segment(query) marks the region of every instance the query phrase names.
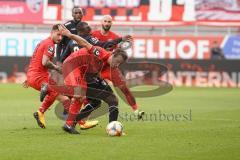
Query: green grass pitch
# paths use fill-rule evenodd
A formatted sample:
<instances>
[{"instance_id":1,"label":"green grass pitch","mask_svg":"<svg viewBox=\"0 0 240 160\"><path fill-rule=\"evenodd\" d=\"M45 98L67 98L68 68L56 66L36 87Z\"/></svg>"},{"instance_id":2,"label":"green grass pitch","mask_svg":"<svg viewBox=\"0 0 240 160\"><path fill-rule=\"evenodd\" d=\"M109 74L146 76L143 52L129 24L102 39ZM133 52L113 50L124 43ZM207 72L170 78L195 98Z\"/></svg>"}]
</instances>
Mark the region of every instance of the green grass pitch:
<instances>
[{"instance_id":1,"label":"green grass pitch","mask_svg":"<svg viewBox=\"0 0 240 160\"><path fill-rule=\"evenodd\" d=\"M20 85L12 84L0 84L0 160L48 160L83 159L88 160L93 159L104 160L108 159L115 160L162 160L160 159L169 160L231 160L240 159L240 93L239 89L215 88L175 88L169 93L163 96L148 98L137 98L138 103L142 109L146 111L148 116L144 121L132 121L125 119L125 113L130 114L132 109L120 100L120 109L121 115L120 120L123 124L127 136L117 137L108 137L105 132L105 128L107 124L107 116L99 117L100 125L90 130L81 131L81 135L70 135L63 132L61 128L64 122L58 119L54 113L54 107L46 113L47 129L42 129L38 127L32 115L40 105L38 92L32 89L24 89ZM150 115L157 112L157 117L153 117L151 122ZM148 89L148 87L138 87L137 90ZM164 119L163 114L168 115L168 119ZM163 116L159 118L159 112Z\"/></svg>"}]
</instances>

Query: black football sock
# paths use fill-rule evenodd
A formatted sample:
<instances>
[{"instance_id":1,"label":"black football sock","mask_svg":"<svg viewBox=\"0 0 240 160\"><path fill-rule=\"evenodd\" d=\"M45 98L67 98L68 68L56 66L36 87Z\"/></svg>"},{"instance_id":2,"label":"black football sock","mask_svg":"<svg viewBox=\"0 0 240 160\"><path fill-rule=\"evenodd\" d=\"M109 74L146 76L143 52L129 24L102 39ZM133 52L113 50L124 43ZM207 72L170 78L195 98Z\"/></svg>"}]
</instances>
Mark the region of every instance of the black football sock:
<instances>
[{"instance_id":1,"label":"black football sock","mask_svg":"<svg viewBox=\"0 0 240 160\"><path fill-rule=\"evenodd\" d=\"M87 117L91 114L92 111L94 111L94 107L90 104L87 104L84 109L82 109L80 113L77 115L76 120L77 121L79 121Z\"/></svg>"},{"instance_id":2,"label":"black football sock","mask_svg":"<svg viewBox=\"0 0 240 160\"><path fill-rule=\"evenodd\" d=\"M117 121L119 112L118 109L118 107L116 106L109 106L109 122L116 121Z\"/></svg>"}]
</instances>

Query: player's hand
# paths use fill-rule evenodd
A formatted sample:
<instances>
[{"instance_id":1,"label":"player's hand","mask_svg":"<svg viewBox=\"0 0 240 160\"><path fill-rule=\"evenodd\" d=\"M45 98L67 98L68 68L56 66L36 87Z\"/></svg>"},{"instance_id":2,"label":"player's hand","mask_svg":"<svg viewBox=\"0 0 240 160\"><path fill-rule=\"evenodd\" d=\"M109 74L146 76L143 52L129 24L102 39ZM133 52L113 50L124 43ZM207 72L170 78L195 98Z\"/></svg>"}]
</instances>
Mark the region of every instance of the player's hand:
<instances>
[{"instance_id":1,"label":"player's hand","mask_svg":"<svg viewBox=\"0 0 240 160\"><path fill-rule=\"evenodd\" d=\"M127 36L123 36L122 39L124 41L132 42L133 39L131 35L125 35Z\"/></svg>"},{"instance_id":2,"label":"player's hand","mask_svg":"<svg viewBox=\"0 0 240 160\"><path fill-rule=\"evenodd\" d=\"M67 36L67 38L70 34L71 36L71 33L65 26L61 24L62 25L58 25L58 28L62 35Z\"/></svg>"}]
</instances>

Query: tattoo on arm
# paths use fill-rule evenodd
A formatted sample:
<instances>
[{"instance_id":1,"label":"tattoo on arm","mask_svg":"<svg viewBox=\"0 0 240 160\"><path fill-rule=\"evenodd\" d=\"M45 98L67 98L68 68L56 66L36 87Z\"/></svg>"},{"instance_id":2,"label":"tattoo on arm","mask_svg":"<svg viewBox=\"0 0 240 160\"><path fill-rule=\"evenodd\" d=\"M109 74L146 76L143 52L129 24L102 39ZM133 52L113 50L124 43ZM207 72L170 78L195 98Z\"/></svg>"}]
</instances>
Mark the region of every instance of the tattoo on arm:
<instances>
[{"instance_id":1,"label":"tattoo on arm","mask_svg":"<svg viewBox=\"0 0 240 160\"><path fill-rule=\"evenodd\" d=\"M49 60L45 63L45 67L49 69L53 69L56 70L56 65L50 61Z\"/></svg>"}]
</instances>

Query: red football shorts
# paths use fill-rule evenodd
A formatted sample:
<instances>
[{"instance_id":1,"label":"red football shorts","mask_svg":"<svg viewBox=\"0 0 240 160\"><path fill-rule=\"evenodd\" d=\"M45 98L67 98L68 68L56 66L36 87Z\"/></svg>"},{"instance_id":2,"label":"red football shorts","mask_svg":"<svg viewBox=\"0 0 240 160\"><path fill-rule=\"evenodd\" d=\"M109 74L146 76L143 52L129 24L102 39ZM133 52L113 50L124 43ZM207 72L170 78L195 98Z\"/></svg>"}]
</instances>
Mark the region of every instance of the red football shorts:
<instances>
[{"instance_id":1,"label":"red football shorts","mask_svg":"<svg viewBox=\"0 0 240 160\"><path fill-rule=\"evenodd\" d=\"M27 82L29 86L39 91L40 91L42 84L50 82L49 81L49 75L47 74L43 74L41 75L27 75Z\"/></svg>"}]
</instances>

